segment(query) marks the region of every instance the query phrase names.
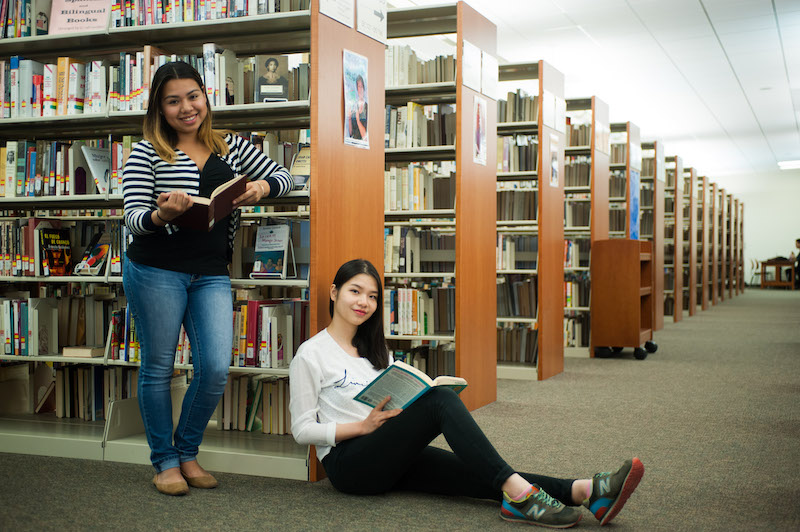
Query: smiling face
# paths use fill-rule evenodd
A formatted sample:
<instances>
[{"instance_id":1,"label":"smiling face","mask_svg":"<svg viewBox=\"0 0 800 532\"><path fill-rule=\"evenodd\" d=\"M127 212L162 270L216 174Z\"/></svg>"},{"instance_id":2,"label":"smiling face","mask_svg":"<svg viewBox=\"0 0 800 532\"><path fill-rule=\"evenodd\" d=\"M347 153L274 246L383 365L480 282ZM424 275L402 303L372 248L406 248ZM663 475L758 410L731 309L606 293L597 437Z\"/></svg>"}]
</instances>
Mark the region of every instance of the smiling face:
<instances>
[{"instance_id":1,"label":"smiling face","mask_svg":"<svg viewBox=\"0 0 800 532\"><path fill-rule=\"evenodd\" d=\"M203 90L194 79L172 79L165 84L161 101L161 111L167 123L175 130L179 137L193 134L197 134L198 129L208 115L207 99Z\"/></svg>"},{"instance_id":2,"label":"smiling face","mask_svg":"<svg viewBox=\"0 0 800 532\"><path fill-rule=\"evenodd\" d=\"M374 279L369 275L361 273L351 278L340 287L331 286L331 299L334 303L333 320L341 319L349 324L357 327L368 320L376 311L379 294L377 285Z\"/></svg>"}]
</instances>

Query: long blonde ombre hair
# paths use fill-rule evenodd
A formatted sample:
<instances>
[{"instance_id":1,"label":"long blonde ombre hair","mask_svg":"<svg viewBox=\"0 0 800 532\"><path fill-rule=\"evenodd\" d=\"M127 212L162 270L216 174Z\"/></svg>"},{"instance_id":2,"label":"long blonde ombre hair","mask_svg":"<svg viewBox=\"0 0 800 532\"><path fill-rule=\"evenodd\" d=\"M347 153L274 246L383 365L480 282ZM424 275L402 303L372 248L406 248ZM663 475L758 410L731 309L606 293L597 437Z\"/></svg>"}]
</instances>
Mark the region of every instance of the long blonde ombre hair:
<instances>
[{"instance_id":1,"label":"long blonde ombre hair","mask_svg":"<svg viewBox=\"0 0 800 532\"><path fill-rule=\"evenodd\" d=\"M185 62L179 61L165 64L158 68L153 77L149 98L147 111L144 119L143 130L143 138L150 142L161 159L171 164L177 160L175 150L178 140L176 132L167 122L161 112L161 103L165 86L170 81L176 79L191 79L197 82L205 97L205 89L202 77L192 66ZM210 151L218 155L225 155L230 151L224 137L227 131L211 129L212 113L210 103L206 97L207 116L199 126L198 135L199 140L208 147Z\"/></svg>"}]
</instances>

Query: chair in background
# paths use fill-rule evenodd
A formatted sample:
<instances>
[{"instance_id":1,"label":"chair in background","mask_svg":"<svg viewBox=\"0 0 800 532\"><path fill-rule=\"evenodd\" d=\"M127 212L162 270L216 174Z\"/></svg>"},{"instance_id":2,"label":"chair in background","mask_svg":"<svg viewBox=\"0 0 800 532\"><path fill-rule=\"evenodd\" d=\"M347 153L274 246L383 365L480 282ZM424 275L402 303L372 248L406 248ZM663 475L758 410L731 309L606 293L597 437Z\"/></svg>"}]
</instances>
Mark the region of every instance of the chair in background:
<instances>
[{"instance_id":1,"label":"chair in background","mask_svg":"<svg viewBox=\"0 0 800 532\"><path fill-rule=\"evenodd\" d=\"M758 279L758 285L760 285L761 279L761 264L759 260L755 259L750 259L751 273L749 284L751 286L757 286L754 282L755 279Z\"/></svg>"}]
</instances>

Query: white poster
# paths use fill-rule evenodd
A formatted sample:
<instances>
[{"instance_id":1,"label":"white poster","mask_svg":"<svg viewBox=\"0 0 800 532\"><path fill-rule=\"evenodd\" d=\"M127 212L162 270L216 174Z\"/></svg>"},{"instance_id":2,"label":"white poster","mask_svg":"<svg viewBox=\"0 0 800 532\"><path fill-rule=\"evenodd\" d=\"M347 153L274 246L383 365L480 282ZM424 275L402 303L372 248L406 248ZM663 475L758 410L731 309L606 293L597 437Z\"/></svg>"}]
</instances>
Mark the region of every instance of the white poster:
<instances>
[{"instance_id":1,"label":"white poster","mask_svg":"<svg viewBox=\"0 0 800 532\"><path fill-rule=\"evenodd\" d=\"M487 101L483 98L476 96L474 100L474 111L473 122L474 126L473 145L473 162L487 166L487 147L486 136L487 110L488 106Z\"/></svg>"},{"instance_id":2,"label":"white poster","mask_svg":"<svg viewBox=\"0 0 800 532\"><path fill-rule=\"evenodd\" d=\"M384 44L387 44L387 4L386 0L357 0L357 23L356 30Z\"/></svg>"},{"instance_id":3,"label":"white poster","mask_svg":"<svg viewBox=\"0 0 800 532\"><path fill-rule=\"evenodd\" d=\"M550 139L550 153L551 157L550 166L550 187L559 187L559 171L558 156L559 138L556 134L551 134Z\"/></svg>"},{"instance_id":4,"label":"white poster","mask_svg":"<svg viewBox=\"0 0 800 532\"><path fill-rule=\"evenodd\" d=\"M463 84L479 93L481 89L481 50L464 39L463 44Z\"/></svg>"},{"instance_id":5,"label":"white poster","mask_svg":"<svg viewBox=\"0 0 800 532\"><path fill-rule=\"evenodd\" d=\"M492 99L497 99L498 85L499 68L497 59L491 55L483 51L482 56L482 71L481 92L486 96Z\"/></svg>"},{"instance_id":6,"label":"white poster","mask_svg":"<svg viewBox=\"0 0 800 532\"><path fill-rule=\"evenodd\" d=\"M355 26L355 5L354 0L319 0L319 7L320 13L325 15L351 28Z\"/></svg>"},{"instance_id":7,"label":"white poster","mask_svg":"<svg viewBox=\"0 0 800 532\"><path fill-rule=\"evenodd\" d=\"M344 107L344 141L346 145L369 149L368 124L368 58L344 49L343 59Z\"/></svg>"}]
</instances>

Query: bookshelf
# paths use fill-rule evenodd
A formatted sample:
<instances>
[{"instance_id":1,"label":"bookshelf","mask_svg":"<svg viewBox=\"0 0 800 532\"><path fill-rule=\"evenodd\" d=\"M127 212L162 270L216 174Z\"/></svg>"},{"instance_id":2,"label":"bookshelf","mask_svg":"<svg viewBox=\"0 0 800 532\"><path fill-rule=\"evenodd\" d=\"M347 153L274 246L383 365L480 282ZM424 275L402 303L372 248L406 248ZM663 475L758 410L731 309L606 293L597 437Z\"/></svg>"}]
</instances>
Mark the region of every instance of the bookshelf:
<instances>
[{"instance_id":1,"label":"bookshelf","mask_svg":"<svg viewBox=\"0 0 800 532\"><path fill-rule=\"evenodd\" d=\"M309 281L278 282L232 279L232 285L257 286L273 284L309 288L310 330L312 335L328 324L328 288L338 265L354 257L367 258L379 268L383 266L382 222L384 146L380 134L384 130L383 113L371 113L368 126L373 133L367 150L343 146L343 49L352 50L368 59L369 101L374 109L383 109L383 44L320 14L317 1L308 10L228 19L109 29L101 32L1 40L0 49L2 57L23 53L26 57L48 59L63 55L112 57L121 50L136 50L146 43L179 53L197 53L204 42L215 42L243 57L260 53L311 52L310 100L228 106L214 109L214 127L242 130L311 128L311 183L309 192L293 192L273 202L280 205L307 204L310 215ZM149 464L149 452L134 399L112 402L103 423L35 416L0 420L0 445L4 450ZM221 431L209 427L199 458L209 470L308 480L322 477L311 447L297 445L291 437ZM4 120L0 138L83 138L140 133L144 112L109 112L103 115ZM106 196L99 198L35 198L38 209L45 199L49 208L121 208L121 197ZM29 198L0 199L0 208L32 209ZM286 376L286 369L254 372L266 376ZM249 373L251 368L231 368L231 373ZM95 364L114 365L107 355Z\"/></svg>"},{"instance_id":2,"label":"bookshelf","mask_svg":"<svg viewBox=\"0 0 800 532\"><path fill-rule=\"evenodd\" d=\"M745 287L744 277L745 273L744 250L744 203L737 199L736 202L736 208L737 218L736 222L737 232L737 236L736 240L738 248L737 259L737 284L739 294L743 294Z\"/></svg>"},{"instance_id":3,"label":"bookshelf","mask_svg":"<svg viewBox=\"0 0 800 532\"><path fill-rule=\"evenodd\" d=\"M581 294L589 294L589 304L579 300L579 306L564 306L565 355L583 356L590 347L592 298L590 277L591 259L591 247L595 241L609 239L609 181L610 133L608 105L596 96L587 98L567 99L568 132L565 153L565 226L564 231L565 249L572 251L565 267L565 280L575 285ZM589 349L589 357L594 354Z\"/></svg>"},{"instance_id":4,"label":"bookshelf","mask_svg":"<svg viewBox=\"0 0 800 532\"><path fill-rule=\"evenodd\" d=\"M665 200L666 178L666 165L663 142L659 140L642 143L641 209L640 217L642 224L641 238L652 242L653 284L654 317L653 322L653 331L663 330L664 322L665 292L665 241L666 223ZM674 211L672 215L674 225Z\"/></svg>"},{"instance_id":5,"label":"bookshelf","mask_svg":"<svg viewBox=\"0 0 800 532\"><path fill-rule=\"evenodd\" d=\"M697 228L697 246L698 252L697 265L698 271L697 300L702 310L707 310L709 305L710 275L709 257L712 249L709 243L709 219L713 216L710 205L709 184L707 177L703 176L697 178L698 211L697 216L698 227Z\"/></svg>"},{"instance_id":6,"label":"bookshelf","mask_svg":"<svg viewBox=\"0 0 800 532\"><path fill-rule=\"evenodd\" d=\"M664 240L665 258L664 270L665 274L664 305L664 316L672 316L674 322L679 322L683 319L682 294L684 285L682 271L684 253L683 240L684 235L683 222L684 199L683 190L683 163L680 156L667 156L665 160L665 171L666 177L664 203L665 236Z\"/></svg>"},{"instance_id":7,"label":"bookshelf","mask_svg":"<svg viewBox=\"0 0 800 532\"><path fill-rule=\"evenodd\" d=\"M683 282L682 301L683 309L688 311L689 316L693 316L696 312L696 298L697 294L696 285L697 234L696 227L697 214L696 173L694 168L689 167L684 169L683 175L684 187L683 195L684 199L683 222L684 241L683 246L685 253L683 263Z\"/></svg>"},{"instance_id":8,"label":"bookshelf","mask_svg":"<svg viewBox=\"0 0 800 532\"><path fill-rule=\"evenodd\" d=\"M719 226L719 216L718 185L715 183L711 183L709 193L710 212L709 221L709 235L710 251L709 255L710 271L710 297L712 305L717 305L719 298L718 282L719 272L718 262L719 236L718 232Z\"/></svg>"},{"instance_id":9,"label":"bookshelf","mask_svg":"<svg viewBox=\"0 0 800 532\"><path fill-rule=\"evenodd\" d=\"M727 288L728 298L731 299L734 294L736 281L735 276L735 263L736 259L735 250L735 211L733 210L735 206L734 198L730 194L728 195L726 229L727 227L726 250L727 250L726 257L728 267L727 280Z\"/></svg>"},{"instance_id":10,"label":"bookshelf","mask_svg":"<svg viewBox=\"0 0 800 532\"><path fill-rule=\"evenodd\" d=\"M639 239L641 234L640 217L640 210L642 151L639 128L631 122L610 123L610 144L609 211L609 237L617 238Z\"/></svg>"},{"instance_id":11,"label":"bookshelf","mask_svg":"<svg viewBox=\"0 0 800 532\"><path fill-rule=\"evenodd\" d=\"M728 241L727 227L728 211L728 197L724 188L719 188L718 205L719 203L718 221L718 235L719 239L718 256L718 294L720 302L727 299L726 289L727 285L728 263Z\"/></svg>"},{"instance_id":12,"label":"bookshelf","mask_svg":"<svg viewBox=\"0 0 800 532\"><path fill-rule=\"evenodd\" d=\"M537 171L529 177L534 185L536 204L535 234L537 238L536 271L530 272L537 287L537 305L534 323L522 321L516 322L536 327L538 355L535 366L498 362L498 378L528 378L542 380L563 372L563 280L564 276L563 243L564 235L563 214L565 102L564 97L564 76L545 61L533 63L500 65L499 70L499 82L535 81L537 89L530 94L538 101L535 124L523 121L498 121L498 151L500 148L500 136L530 133L537 135L536 153ZM513 172L502 172L499 151L497 180L516 180L525 177ZM498 315L498 328L507 318ZM498 224L498 233L505 234L506 228ZM549 173L540 173L540 168L547 168Z\"/></svg>"},{"instance_id":13,"label":"bookshelf","mask_svg":"<svg viewBox=\"0 0 800 532\"><path fill-rule=\"evenodd\" d=\"M454 331L441 341L455 341L455 372L471 383L461 397L470 410L493 402L496 398L496 348L495 339L496 313L495 253L496 235L496 157L497 111L494 91L483 92L463 76L465 72L473 71L470 52L476 48L485 55L496 57L496 26L464 2L451 5L390 9L387 16L389 39L455 34L456 46L456 81L447 85L392 88L386 91L386 101L404 103L410 100L421 104L456 103L456 145L421 148L395 148L385 150L385 162L455 161L455 210L447 229L455 236L454 269L452 277L455 285ZM472 151L475 136L474 107L477 97L486 101L486 164L475 162ZM398 338L386 336L391 346L397 342L425 340L419 337ZM387 277L387 284L403 284L403 277ZM405 217L411 219L420 217L412 212ZM401 220L403 215L393 215L392 220ZM412 273L407 279L415 279Z\"/></svg>"}]
</instances>

